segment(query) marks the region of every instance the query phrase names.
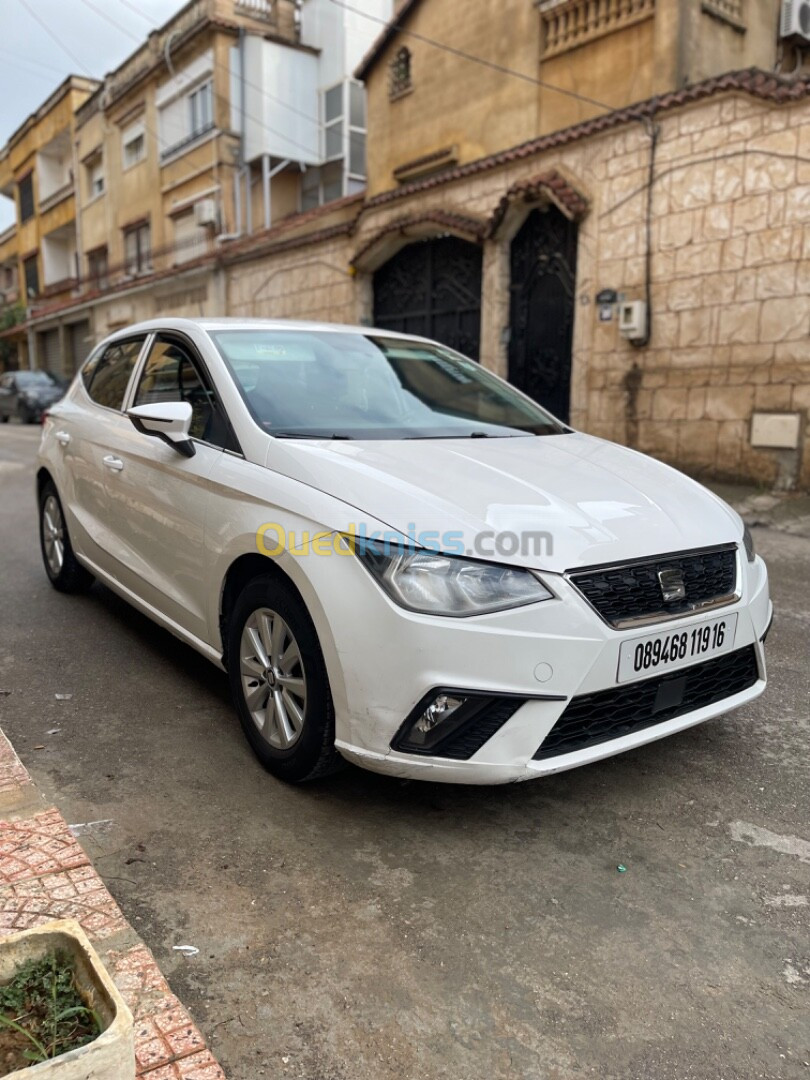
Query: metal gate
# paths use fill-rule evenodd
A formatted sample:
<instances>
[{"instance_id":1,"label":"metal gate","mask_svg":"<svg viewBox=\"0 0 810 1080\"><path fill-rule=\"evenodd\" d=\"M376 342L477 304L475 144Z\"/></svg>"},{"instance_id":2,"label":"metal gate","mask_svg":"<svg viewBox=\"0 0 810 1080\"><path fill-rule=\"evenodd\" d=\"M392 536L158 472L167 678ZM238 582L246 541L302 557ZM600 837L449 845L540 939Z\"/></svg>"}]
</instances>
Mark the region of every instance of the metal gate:
<instances>
[{"instance_id":1,"label":"metal gate","mask_svg":"<svg viewBox=\"0 0 810 1080\"><path fill-rule=\"evenodd\" d=\"M374 322L377 327L429 337L477 360L480 352L482 252L480 247L455 237L443 237L416 242L404 247L374 274Z\"/></svg>"},{"instance_id":2,"label":"metal gate","mask_svg":"<svg viewBox=\"0 0 810 1080\"><path fill-rule=\"evenodd\" d=\"M91 350L93 342L91 337L89 321L85 320L77 323L70 324L68 328L70 341L71 367L70 374L74 373L82 367Z\"/></svg>"},{"instance_id":3,"label":"metal gate","mask_svg":"<svg viewBox=\"0 0 810 1080\"><path fill-rule=\"evenodd\" d=\"M46 370L58 375L63 374L63 361L60 343L60 333L58 329L53 329L42 332L40 340L40 348L41 366Z\"/></svg>"},{"instance_id":4,"label":"metal gate","mask_svg":"<svg viewBox=\"0 0 810 1080\"><path fill-rule=\"evenodd\" d=\"M577 243L577 228L558 209L552 207L547 210L533 210L511 244L511 294L509 364L509 381L566 422L569 418Z\"/></svg>"}]
</instances>

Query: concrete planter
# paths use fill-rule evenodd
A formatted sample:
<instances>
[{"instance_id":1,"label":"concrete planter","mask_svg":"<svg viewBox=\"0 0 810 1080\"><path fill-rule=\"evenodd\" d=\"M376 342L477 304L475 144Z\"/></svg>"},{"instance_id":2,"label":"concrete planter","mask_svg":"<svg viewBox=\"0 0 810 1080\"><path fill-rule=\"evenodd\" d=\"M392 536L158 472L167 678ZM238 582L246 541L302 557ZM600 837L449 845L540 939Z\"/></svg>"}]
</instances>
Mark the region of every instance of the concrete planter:
<instances>
[{"instance_id":1,"label":"concrete planter","mask_svg":"<svg viewBox=\"0 0 810 1080\"><path fill-rule=\"evenodd\" d=\"M20 964L56 951L64 952L74 960L77 984L88 1005L98 1013L104 1026L102 1033L92 1042L55 1058L6 1075L6 1080L122 1080L135 1080L135 1065L132 1015L81 927L74 920L59 920L0 940L0 984L9 981Z\"/></svg>"}]
</instances>

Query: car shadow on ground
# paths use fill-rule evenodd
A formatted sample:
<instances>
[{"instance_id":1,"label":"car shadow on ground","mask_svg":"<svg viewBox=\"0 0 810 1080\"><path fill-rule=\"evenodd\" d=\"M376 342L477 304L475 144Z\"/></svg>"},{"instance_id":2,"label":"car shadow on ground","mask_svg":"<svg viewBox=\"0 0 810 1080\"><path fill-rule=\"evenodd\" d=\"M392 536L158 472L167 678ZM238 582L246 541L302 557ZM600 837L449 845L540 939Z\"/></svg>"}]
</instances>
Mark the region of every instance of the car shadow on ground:
<instances>
[{"instance_id":1,"label":"car shadow on ground","mask_svg":"<svg viewBox=\"0 0 810 1080\"><path fill-rule=\"evenodd\" d=\"M145 670L153 664L168 666L182 693L184 685L215 726L215 737L233 744L246 755L245 770L268 784L268 798L288 800L303 809L307 803L318 803L320 813L327 808L349 820L360 804L366 822L376 814L393 815L415 827L429 827L439 813L453 813L471 820L516 813L552 823L572 814L614 817L616 806L624 806L627 815L664 813L663 801L681 793L685 801L693 791L697 776L708 780L728 753L735 750L734 720L722 717L632 751L587 766L524 783L483 786L414 781L376 774L347 764L343 771L313 783L291 788L270 776L247 749L231 699L226 675L198 653L156 625L107 588L96 583L87 601L98 605L135 640L131 641ZM193 711L177 720L177 724L190 723L189 738L193 737Z\"/></svg>"}]
</instances>

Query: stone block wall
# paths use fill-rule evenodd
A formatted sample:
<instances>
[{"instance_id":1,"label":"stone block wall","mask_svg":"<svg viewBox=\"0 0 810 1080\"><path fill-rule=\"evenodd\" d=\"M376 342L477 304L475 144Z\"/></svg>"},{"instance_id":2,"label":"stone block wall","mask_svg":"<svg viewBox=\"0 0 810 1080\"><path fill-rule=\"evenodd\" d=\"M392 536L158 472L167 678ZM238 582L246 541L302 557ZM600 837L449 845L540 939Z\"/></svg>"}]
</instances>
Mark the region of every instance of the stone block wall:
<instances>
[{"instance_id":1,"label":"stone block wall","mask_svg":"<svg viewBox=\"0 0 810 1080\"><path fill-rule=\"evenodd\" d=\"M483 241L482 364L506 376L509 317L509 244L528 213L549 196L540 193L532 203L517 197L505 215L493 216L511 187L555 169L588 201L579 225L571 411L575 427L631 445L696 474L771 483L788 480L810 487L810 98L777 105L735 90L657 113L658 139L652 195L651 293L653 334L647 347L635 347L619 336L616 320L600 322L594 296L611 287L631 300L645 297L646 207L650 145L649 130L637 120L599 133L587 133L535 152L506 153L478 168L451 173L445 181L410 186L391 199L372 199L357 210L352 232L273 254L270 250L226 268L230 313L320 319L343 322L370 321L373 309L372 272L354 261L384 235L388 252L398 222L424 214L465 215L490 224ZM753 412L800 412L803 434L798 453L752 448L750 433ZM414 237L402 228L401 245Z\"/></svg>"}]
</instances>

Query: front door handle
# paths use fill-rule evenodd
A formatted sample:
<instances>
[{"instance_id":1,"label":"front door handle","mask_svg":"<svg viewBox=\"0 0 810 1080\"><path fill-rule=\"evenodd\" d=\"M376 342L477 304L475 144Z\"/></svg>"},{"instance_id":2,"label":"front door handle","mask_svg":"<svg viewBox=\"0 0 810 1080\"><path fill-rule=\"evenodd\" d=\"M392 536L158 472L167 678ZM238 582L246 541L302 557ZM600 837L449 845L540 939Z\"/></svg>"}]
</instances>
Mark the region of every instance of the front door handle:
<instances>
[{"instance_id":1,"label":"front door handle","mask_svg":"<svg viewBox=\"0 0 810 1080\"><path fill-rule=\"evenodd\" d=\"M64 431L58 431L55 435L56 440L62 445L65 446L69 444L71 440L71 437L69 433Z\"/></svg>"},{"instance_id":2,"label":"front door handle","mask_svg":"<svg viewBox=\"0 0 810 1080\"><path fill-rule=\"evenodd\" d=\"M122 471L124 467L124 462L119 458L112 455L108 455L103 458L103 464L112 471Z\"/></svg>"}]
</instances>

